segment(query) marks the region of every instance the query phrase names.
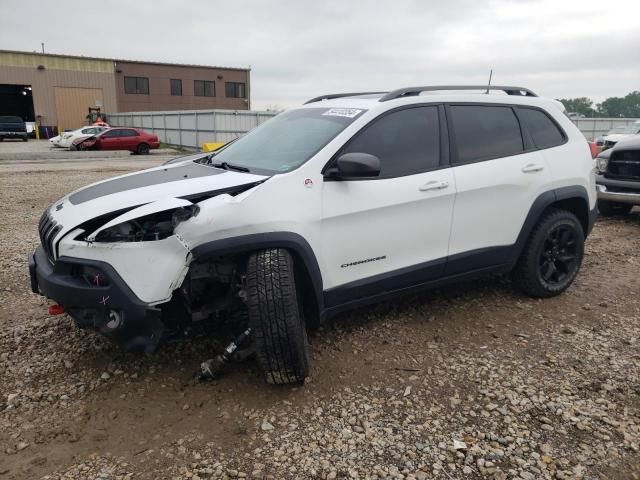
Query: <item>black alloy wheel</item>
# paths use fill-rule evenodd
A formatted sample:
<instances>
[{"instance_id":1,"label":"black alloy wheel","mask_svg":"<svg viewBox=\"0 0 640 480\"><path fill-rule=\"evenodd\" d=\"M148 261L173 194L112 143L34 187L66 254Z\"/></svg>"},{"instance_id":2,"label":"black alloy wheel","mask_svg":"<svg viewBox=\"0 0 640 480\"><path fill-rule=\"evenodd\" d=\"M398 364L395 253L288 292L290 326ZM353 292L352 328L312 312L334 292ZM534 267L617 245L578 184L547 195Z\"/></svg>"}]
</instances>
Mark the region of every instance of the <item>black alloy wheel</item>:
<instances>
[{"instance_id":1,"label":"black alloy wheel","mask_svg":"<svg viewBox=\"0 0 640 480\"><path fill-rule=\"evenodd\" d=\"M568 278L573 276L579 265L578 256L578 250L576 238L577 233L571 226L566 224L558 226L549 232L544 242L539 261L539 272L543 281L554 286L559 286L564 284Z\"/></svg>"},{"instance_id":2,"label":"black alloy wheel","mask_svg":"<svg viewBox=\"0 0 640 480\"><path fill-rule=\"evenodd\" d=\"M544 298L558 295L567 289L573 282L581 266L584 253L584 243L585 237L582 225L576 216L571 211L556 209L551 209L542 216L534 228L520 257L513 270L512 275L515 285L528 295L538 298Z\"/></svg>"}]
</instances>

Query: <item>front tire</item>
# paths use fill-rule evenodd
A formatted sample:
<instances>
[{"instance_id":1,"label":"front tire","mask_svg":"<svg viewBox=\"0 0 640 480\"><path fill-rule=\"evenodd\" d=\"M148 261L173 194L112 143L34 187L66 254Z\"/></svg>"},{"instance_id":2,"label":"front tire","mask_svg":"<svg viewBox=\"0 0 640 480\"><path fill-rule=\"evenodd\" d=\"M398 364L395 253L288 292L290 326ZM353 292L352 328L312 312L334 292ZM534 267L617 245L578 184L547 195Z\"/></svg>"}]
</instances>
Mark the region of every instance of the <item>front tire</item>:
<instances>
[{"instance_id":1,"label":"front tire","mask_svg":"<svg viewBox=\"0 0 640 480\"><path fill-rule=\"evenodd\" d=\"M273 384L301 383L309 373L309 362L308 338L296 289L294 274L294 263L291 255L286 249L274 248L256 252L249 257L246 275L249 322L255 340L258 362L267 382Z\"/></svg>"},{"instance_id":2,"label":"front tire","mask_svg":"<svg viewBox=\"0 0 640 480\"><path fill-rule=\"evenodd\" d=\"M633 209L633 205L604 200L597 200L597 207L600 214L605 217L609 217L619 215L625 215L629 213Z\"/></svg>"},{"instance_id":3,"label":"front tire","mask_svg":"<svg viewBox=\"0 0 640 480\"><path fill-rule=\"evenodd\" d=\"M515 285L528 295L533 297L544 298L558 295L566 290L574 280L580 268L584 253L584 233L581 223L573 213L563 210L551 210L541 218L531 234L512 275Z\"/></svg>"},{"instance_id":4,"label":"front tire","mask_svg":"<svg viewBox=\"0 0 640 480\"><path fill-rule=\"evenodd\" d=\"M142 143L138 145L137 149L137 153L143 155L149 154L150 149L149 145L145 143Z\"/></svg>"}]
</instances>

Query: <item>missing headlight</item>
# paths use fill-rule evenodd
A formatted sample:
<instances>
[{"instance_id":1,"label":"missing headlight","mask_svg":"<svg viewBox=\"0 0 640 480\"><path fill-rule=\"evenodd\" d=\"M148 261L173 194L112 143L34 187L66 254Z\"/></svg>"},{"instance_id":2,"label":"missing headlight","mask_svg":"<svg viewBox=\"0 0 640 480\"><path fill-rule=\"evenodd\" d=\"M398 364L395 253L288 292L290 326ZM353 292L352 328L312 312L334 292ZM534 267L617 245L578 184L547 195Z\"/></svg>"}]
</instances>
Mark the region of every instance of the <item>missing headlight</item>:
<instances>
[{"instance_id":1,"label":"missing headlight","mask_svg":"<svg viewBox=\"0 0 640 480\"><path fill-rule=\"evenodd\" d=\"M199 213L199 208L196 204L188 207L182 207L175 209L156 213L121 223L105 229L96 234L95 242L132 242L155 241L164 239L172 235L176 226L180 223L187 220Z\"/></svg>"}]
</instances>

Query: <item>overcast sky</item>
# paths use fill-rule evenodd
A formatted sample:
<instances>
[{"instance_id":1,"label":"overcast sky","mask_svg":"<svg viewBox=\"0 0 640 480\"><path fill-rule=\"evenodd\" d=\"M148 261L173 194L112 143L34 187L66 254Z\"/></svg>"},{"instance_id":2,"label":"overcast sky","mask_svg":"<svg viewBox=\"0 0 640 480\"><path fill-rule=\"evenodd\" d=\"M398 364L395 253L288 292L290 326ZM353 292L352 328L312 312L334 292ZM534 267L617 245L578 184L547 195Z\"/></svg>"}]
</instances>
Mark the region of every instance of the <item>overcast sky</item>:
<instances>
[{"instance_id":1,"label":"overcast sky","mask_svg":"<svg viewBox=\"0 0 640 480\"><path fill-rule=\"evenodd\" d=\"M200 0L108 1L101 2L73 1L53 2L1 0L0 49L40 50L40 42L45 42L46 52L167 62L244 67L251 65L252 109L262 109L270 106L291 107L319 94L344 91L385 90L406 86L431 84L486 83L490 68L494 68L494 84L513 84L531 88L539 94L556 98L586 96L598 101L640 89L640 1L540 0L501 1L461 0L422 1L414 0L360 1L284 0L262 1L237 0L215 1Z\"/></svg>"}]
</instances>

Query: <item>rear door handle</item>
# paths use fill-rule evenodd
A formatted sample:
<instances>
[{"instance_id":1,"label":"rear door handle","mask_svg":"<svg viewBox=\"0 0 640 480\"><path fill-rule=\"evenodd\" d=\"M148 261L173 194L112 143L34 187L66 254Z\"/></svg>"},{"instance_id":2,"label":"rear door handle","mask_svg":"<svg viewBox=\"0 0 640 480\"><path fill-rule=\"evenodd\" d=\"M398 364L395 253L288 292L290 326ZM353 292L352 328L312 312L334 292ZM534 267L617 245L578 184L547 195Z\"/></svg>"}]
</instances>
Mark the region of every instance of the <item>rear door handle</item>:
<instances>
[{"instance_id":1,"label":"rear door handle","mask_svg":"<svg viewBox=\"0 0 640 480\"><path fill-rule=\"evenodd\" d=\"M439 190L447 188L449 185L449 183L445 181L431 181L426 183L419 187L420 192L421 191L426 191Z\"/></svg>"},{"instance_id":2,"label":"rear door handle","mask_svg":"<svg viewBox=\"0 0 640 480\"><path fill-rule=\"evenodd\" d=\"M543 170L544 170L544 166L539 164L529 163L531 164L529 164L522 168L522 172L525 173L532 173L539 172Z\"/></svg>"}]
</instances>

